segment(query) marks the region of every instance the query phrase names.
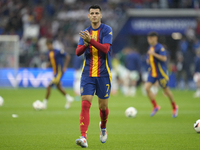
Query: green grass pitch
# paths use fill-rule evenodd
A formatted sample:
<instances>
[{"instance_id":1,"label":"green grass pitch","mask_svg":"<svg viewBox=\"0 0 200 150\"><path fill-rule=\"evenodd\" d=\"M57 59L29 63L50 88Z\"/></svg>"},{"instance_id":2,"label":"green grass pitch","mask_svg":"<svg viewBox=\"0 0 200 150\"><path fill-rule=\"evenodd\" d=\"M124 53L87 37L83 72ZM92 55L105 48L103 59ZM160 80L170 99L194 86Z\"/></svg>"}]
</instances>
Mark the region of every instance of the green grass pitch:
<instances>
[{"instance_id":1,"label":"green grass pitch","mask_svg":"<svg viewBox=\"0 0 200 150\"><path fill-rule=\"evenodd\" d=\"M156 98L158 103L161 107L160 111L153 117L149 117L152 107L147 97L142 96L141 92L138 88L137 94L134 98L130 97L125 97L119 93L117 96L111 96L109 100L109 109L110 111L107 125L108 139L106 143L102 144L99 139L99 122L100 120L97 99L95 95L90 111L90 123L88 131L88 149L93 150L158 150L177 150L200 149L200 134L198 134L194 131L193 126L194 122L198 119L200 119L200 98L196 99L192 98L194 92L190 91L183 91L173 90L174 96L179 107L179 114L177 118L172 118L172 110L168 99L164 96L160 90ZM0 94L4 99L4 105L0 109L0 150L72 150L77 150L82 148L75 144L75 140L80 137L79 121L79 117L81 105L81 101L74 101L71 108L68 110L64 110L65 98L55 89L53 89L49 101L47 110L41 111L35 111L32 106L32 103L37 99L42 100L45 93L45 89L0 89ZM126 118L124 113L126 108L131 106L135 107L138 111L137 118ZM13 118L11 114L17 114L19 118ZM73 92L71 89L67 89L72 96Z\"/></svg>"}]
</instances>

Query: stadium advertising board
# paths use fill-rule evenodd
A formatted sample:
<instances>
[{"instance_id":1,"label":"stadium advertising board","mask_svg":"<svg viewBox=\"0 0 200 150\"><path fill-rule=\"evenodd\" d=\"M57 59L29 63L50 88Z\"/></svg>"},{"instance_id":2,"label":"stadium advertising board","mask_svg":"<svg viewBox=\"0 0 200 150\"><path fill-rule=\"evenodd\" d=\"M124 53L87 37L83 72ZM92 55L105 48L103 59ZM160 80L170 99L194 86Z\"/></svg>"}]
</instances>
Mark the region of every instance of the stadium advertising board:
<instances>
[{"instance_id":1,"label":"stadium advertising board","mask_svg":"<svg viewBox=\"0 0 200 150\"><path fill-rule=\"evenodd\" d=\"M136 17L130 17L123 29L125 32L130 34L137 35L144 35L150 32L151 31L155 31L159 33L160 34L169 35L173 33L173 32L177 32L184 33L188 27L196 28L196 19L193 17L182 17L178 18L174 17L168 18L162 17L153 18L155 17L144 17L140 18Z\"/></svg>"},{"instance_id":2,"label":"stadium advertising board","mask_svg":"<svg viewBox=\"0 0 200 150\"><path fill-rule=\"evenodd\" d=\"M20 68L18 72L16 74L14 69L0 69L0 87L35 87L33 88L42 87L47 87L49 83L53 77L52 69L36 69ZM66 73L63 76L61 80L64 87L72 87L73 85L74 76L73 78L74 70L72 69L67 69Z\"/></svg>"},{"instance_id":3,"label":"stadium advertising board","mask_svg":"<svg viewBox=\"0 0 200 150\"><path fill-rule=\"evenodd\" d=\"M25 87L32 88L42 88L47 87L50 82L52 79L53 78L52 69L36 69L24 68L20 68L18 72L16 73L16 77L14 69L0 69L0 87L6 88L5 87L11 88L9 87L14 87L27 88ZM73 87L74 77L74 69L67 69L61 80L63 86L66 87L72 88ZM175 87L176 82L175 75L171 74L169 77L170 79L169 86L171 87Z\"/></svg>"}]
</instances>

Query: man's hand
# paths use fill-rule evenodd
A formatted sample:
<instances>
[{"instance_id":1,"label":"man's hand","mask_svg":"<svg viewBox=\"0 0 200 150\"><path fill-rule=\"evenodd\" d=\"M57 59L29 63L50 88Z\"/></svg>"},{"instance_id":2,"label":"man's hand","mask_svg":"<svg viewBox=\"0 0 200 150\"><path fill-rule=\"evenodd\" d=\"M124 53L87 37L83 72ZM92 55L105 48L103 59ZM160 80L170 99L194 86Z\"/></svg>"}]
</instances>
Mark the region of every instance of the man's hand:
<instances>
[{"instance_id":1,"label":"man's hand","mask_svg":"<svg viewBox=\"0 0 200 150\"><path fill-rule=\"evenodd\" d=\"M160 55L156 53L153 51L150 50L146 53L150 55L151 55L156 58L160 60L161 61L165 62L167 59L167 57L163 55Z\"/></svg>"},{"instance_id":2,"label":"man's hand","mask_svg":"<svg viewBox=\"0 0 200 150\"><path fill-rule=\"evenodd\" d=\"M86 47L89 46L89 43L84 40L84 44Z\"/></svg>"},{"instance_id":3,"label":"man's hand","mask_svg":"<svg viewBox=\"0 0 200 150\"><path fill-rule=\"evenodd\" d=\"M81 31L79 34L81 38L85 41L84 44L85 42L89 43L91 39L91 36L87 30L85 31Z\"/></svg>"}]
</instances>

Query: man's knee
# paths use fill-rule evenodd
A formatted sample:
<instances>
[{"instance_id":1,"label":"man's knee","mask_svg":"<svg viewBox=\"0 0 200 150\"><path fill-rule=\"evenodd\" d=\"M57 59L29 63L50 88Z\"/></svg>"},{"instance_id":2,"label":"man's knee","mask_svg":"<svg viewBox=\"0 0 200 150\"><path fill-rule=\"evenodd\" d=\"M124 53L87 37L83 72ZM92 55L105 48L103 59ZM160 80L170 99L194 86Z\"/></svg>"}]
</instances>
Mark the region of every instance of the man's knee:
<instances>
[{"instance_id":1,"label":"man's knee","mask_svg":"<svg viewBox=\"0 0 200 150\"><path fill-rule=\"evenodd\" d=\"M81 97L82 101L85 100L89 101L91 104L93 96L91 95L82 95Z\"/></svg>"},{"instance_id":2,"label":"man's knee","mask_svg":"<svg viewBox=\"0 0 200 150\"><path fill-rule=\"evenodd\" d=\"M106 109L108 106L108 99L99 99L99 108L102 110L106 110Z\"/></svg>"},{"instance_id":3,"label":"man's knee","mask_svg":"<svg viewBox=\"0 0 200 150\"><path fill-rule=\"evenodd\" d=\"M167 87L165 88L163 88L164 94L168 95L170 92L169 88Z\"/></svg>"}]
</instances>

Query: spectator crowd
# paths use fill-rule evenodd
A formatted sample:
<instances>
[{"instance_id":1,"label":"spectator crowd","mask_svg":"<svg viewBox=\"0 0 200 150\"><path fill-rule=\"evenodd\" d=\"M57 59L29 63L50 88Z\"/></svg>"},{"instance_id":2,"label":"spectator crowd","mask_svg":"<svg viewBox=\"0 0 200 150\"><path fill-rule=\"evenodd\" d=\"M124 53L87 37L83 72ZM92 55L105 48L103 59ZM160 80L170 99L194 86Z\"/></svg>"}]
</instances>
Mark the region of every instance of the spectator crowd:
<instances>
[{"instance_id":1,"label":"spectator crowd","mask_svg":"<svg viewBox=\"0 0 200 150\"><path fill-rule=\"evenodd\" d=\"M20 48L19 67L44 67L45 63L47 60L46 54L47 50L45 42L47 38L54 38L54 47L60 49L64 49L65 51L73 56L79 39L78 33L89 25L89 21L87 18L88 8L94 1L90 0L0 0L0 34L7 35L19 35L20 39ZM200 0L95 0L96 3L100 4L102 8L103 19L102 22L111 26L114 31L113 33L117 32L120 26L119 20L122 20L126 18L126 11L128 8L139 9L149 8L156 9L177 8L176 9L182 8L195 9L199 9ZM200 49L200 19L197 19L197 28L195 29L187 28L185 35L180 41L176 56L176 60L172 62L172 71L176 72L177 79L186 82L192 78L193 71L192 69L194 64L192 60L194 60L197 49ZM71 68L73 65L73 59L70 64Z\"/></svg>"}]
</instances>

